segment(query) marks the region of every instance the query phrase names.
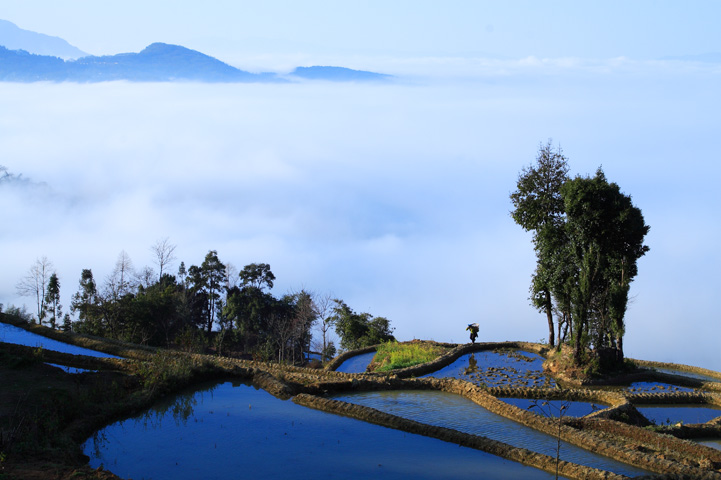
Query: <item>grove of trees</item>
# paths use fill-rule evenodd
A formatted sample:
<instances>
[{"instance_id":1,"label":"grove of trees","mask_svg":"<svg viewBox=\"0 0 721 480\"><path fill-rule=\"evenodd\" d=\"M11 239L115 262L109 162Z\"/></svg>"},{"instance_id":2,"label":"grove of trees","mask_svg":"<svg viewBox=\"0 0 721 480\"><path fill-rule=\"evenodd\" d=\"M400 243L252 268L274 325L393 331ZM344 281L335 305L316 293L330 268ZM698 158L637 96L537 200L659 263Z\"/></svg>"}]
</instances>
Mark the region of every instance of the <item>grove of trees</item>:
<instances>
[{"instance_id":1,"label":"grove of trees","mask_svg":"<svg viewBox=\"0 0 721 480\"><path fill-rule=\"evenodd\" d=\"M649 229L640 210L632 204L631 197L621 192L617 184L608 182L600 167L593 177L569 177L567 160L560 148L554 149L550 141L540 147L535 164L523 169L519 175L516 191L510 195L514 208L510 215L524 230L532 232L537 262L531 281L531 303L545 315L549 331L549 344L560 349L563 341L572 345L574 362L579 365L597 360L603 368L623 361L624 318L628 304L630 285L638 272L637 261L650 249L642 243Z\"/></svg>"},{"instance_id":2,"label":"grove of trees","mask_svg":"<svg viewBox=\"0 0 721 480\"><path fill-rule=\"evenodd\" d=\"M343 349L359 348L392 338L389 320L364 313L356 314L343 302L328 295L319 296L305 290L290 292L278 297L270 294L276 277L267 263L254 263L247 265L239 272L230 264L223 263L215 250L210 250L200 264L187 267L181 262L175 275L169 273L175 261L175 246L164 238L151 247L159 273L148 267L136 271L127 253L123 251L119 254L113 270L101 283L97 282L91 269L83 269L69 308L70 313L61 318L60 279L51 262L45 257L39 258L17 285L19 295L32 297L37 303L36 321L57 328L141 344L179 348L189 351L212 350L219 354L243 354L266 360L294 363L302 363L312 351L320 354L325 361L336 353L336 346L330 338L330 329L334 328ZM319 326L320 339L313 339L313 329Z\"/></svg>"}]
</instances>

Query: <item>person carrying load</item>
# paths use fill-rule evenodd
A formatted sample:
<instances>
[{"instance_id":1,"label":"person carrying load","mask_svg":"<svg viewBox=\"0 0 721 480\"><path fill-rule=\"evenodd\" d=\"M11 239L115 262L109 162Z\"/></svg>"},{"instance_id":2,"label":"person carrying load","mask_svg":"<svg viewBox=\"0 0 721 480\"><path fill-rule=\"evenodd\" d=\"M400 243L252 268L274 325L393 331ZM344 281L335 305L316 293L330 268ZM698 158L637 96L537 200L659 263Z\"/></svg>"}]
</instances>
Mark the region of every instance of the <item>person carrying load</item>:
<instances>
[{"instance_id":1,"label":"person carrying load","mask_svg":"<svg viewBox=\"0 0 721 480\"><path fill-rule=\"evenodd\" d=\"M479 330L479 326L477 323L473 323L468 325L466 329L466 330L470 331L470 338L473 344L475 341L478 335Z\"/></svg>"}]
</instances>

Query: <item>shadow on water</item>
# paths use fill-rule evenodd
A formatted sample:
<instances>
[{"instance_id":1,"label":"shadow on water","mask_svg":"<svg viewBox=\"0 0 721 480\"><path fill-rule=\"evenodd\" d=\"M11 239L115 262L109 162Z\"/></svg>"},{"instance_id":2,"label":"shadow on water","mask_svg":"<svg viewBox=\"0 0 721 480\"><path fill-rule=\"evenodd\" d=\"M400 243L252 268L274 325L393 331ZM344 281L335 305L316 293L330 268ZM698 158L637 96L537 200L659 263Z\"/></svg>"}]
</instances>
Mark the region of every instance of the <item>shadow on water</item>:
<instances>
[{"instance_id":1,"label":"shadow on water","mask_svg":"<svg viewBox=\"0 0 721 480\"><path fill-rule=\"evenodd\" d=\"M449 377L461 379L477 385L492 387L502 386L515 387L554 387L556 384L554 379L543 372L542 366L544 359L539 355L532 353L516 350L496 350L476 352L461 356L454 363L424 376L428 377L443 378Z\"/></svg>"},{"instance_id":2,"label":"shadow on water","mask_svg":"<svg viewBox=\"0 0 721 480\"><path fill-rule=\"evenodd\" d=\"M30 332L18 327L0 322L0 341L20 345L32 347L40 347L49 350L76 355L83 355L101 358L121 358L116 356L65 343L52 339Z\"/></svg>"},{"instance_id":3,"label":"shadow on water","mask_svg":"<svg viewBox=\"0 0 721 480\"><path fill-rule=\"evenodd\" d=\"M364 373L375 355L375 351L371 352L357 355L350 358L344 361L335 371L346 373Z\"/></svg>"},{"instance_id":4,"label":"shadow on water","mask_svg":"<svg viewBox=\"0 0 721 480\"><path fill-rule=\"evenodd\" d=\"M363 478L394 479L416 478L420 479L467 478L511 479L516 478L551 479L551 474L485 453L453 444L303 407L274 397L264 391L244 383L225 382L205 385L202 389L190 390L159 404L138 416L106 426L84 444L84 452L91 457L90 466L97 467L101 465L123 478L184 479L278 478L289 477L304 479L359 479Z\"/></svg>"},{"instance_id":5,"label":"shadow on water","mask_svg":"<svg viewBox=\"0 0 721 480\"><path fill-rule=\"evenodd\" d=\"M423 423L449 428L470 434L479 435L515 446L535 451L556 458L557 438L537 431L489 411L462 396L444 392L430 391L375 391L353 393L333 396L334 399L370 407L388 413ZM570 462L629 476L639 475L645 472L632 466L593 453L562 441L561 459Z\"/></svg>"}]
</instances>

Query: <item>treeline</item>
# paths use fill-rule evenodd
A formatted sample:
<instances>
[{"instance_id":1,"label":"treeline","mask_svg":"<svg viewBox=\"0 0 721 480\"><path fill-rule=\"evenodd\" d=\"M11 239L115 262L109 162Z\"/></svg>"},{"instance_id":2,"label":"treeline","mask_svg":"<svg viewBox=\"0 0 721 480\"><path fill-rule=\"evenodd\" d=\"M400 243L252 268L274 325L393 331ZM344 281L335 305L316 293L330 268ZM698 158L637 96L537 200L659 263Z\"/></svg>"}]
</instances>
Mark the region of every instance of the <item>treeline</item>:
<instances>
[{"instance_id":1,"label":"treeline","mask_svg":"<svg viewBox=\"0 0 721 480\"><path fill-rule=\"evenodd\" d=\"M537 263L530 287L532 304L547 317L550 345L559 347L565 342L573 346L574 364L589 365L595 363L603 369L623 362L623 340L630 285L638 272L637 261L650 249L642 243L650 228L645 223L641 210L634 206L630 196L623 194L617 184L609 182L600 168L593 177L577 176L570 179L567 160L560 148L554 150L550 142L540 147L535 164L523 169L518 178L517 189L510 197L515 208L511 213L515 221L527 231L532 231Z\"/></svg>"},{"instance_id":2,"label":"treeline","mask_svg":"<svg viewBox=\"0 0 721 480\"><path fill-rule=\"evenodd\" d=\"M17 285L19 295L33 297L37 303L37 317L13 307L9 313L59 329L147 345L177 348L194 352L207 352L291 363L304 363L311 352L319 353L324 360L335 355L336 347L329 334L332 329L338 334L341 349L357 348L393 339L389 320L366 313L356 313L341 300L303 290L287 293L278 297L271 294L275 278L268 263L251 263L238 272L232 265L221 262L216 251L209 251L201 264L188 266L181 262L176 274L168 271L175 262L175 247L165 238L152 247L158 272L149 267L136 270L127 254L122 251L111 274L99 285L90 269L83 269L69 308L69 313L62 314L59 277L46 257L39 258Z\"/></svg>"}]
</instances>

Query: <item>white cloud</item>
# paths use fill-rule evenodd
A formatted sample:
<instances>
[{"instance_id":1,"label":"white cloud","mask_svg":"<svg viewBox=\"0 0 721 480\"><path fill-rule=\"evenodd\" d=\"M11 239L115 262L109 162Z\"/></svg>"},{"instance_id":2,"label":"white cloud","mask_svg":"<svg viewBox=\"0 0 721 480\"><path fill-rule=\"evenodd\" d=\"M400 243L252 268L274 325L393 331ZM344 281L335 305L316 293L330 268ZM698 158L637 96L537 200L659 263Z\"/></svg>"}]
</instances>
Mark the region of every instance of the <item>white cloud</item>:
<instances>
[{"instance_id":1,"label":"white cloud","mask_svg":"<svg viewBox=\"0 0 721 480\"><path fill-rule=\"evenodd\" d=\"M18 303L13 286L38 256L47 255L60 271L65 306L76 287L82 268L91 268L99 280L109 273L119 252L125 249L137 267L153 264L149 247L159 238L169 237L186 265L199 264L210 248L238 267L253 262L270 262L277 279L275 293L301 287L342 297L354 309L390 318L399 337L465 341L464 325L477 320L483 326L481 338L535 340L547 336L544 319L527 304L528 283L535 264L530 237L510 221L508 196L522 167L533 161L539 143L551 137L562 143L574 173L593 173L601 163L608 177L633 197L651 225L650 253L641 260L639 279L631 291L638 296L629 313L628 355L653 358L656 344L670 345L682 321L689 341L666 359L720 368L715 352L713 292L719 292L718 259L713 241L719 236L717 191L719 142L714 123L720 102L715 74L705 71L670 72L664 64L628 76L628 61L619 59L606 76L594 77L600 62L532 59L525 62L457 62L458 71L466 69L475 81L404 85L321 84L259 85L140 84L2 84L5 94L0 101L0 164L50 186L51 193L29 196L0 191L1 303ZM421 60L397 66L403 71L453 64L456 60ZM647 82L659 72L667 72L651 85Z\"/></svg>"}]
</instances>

